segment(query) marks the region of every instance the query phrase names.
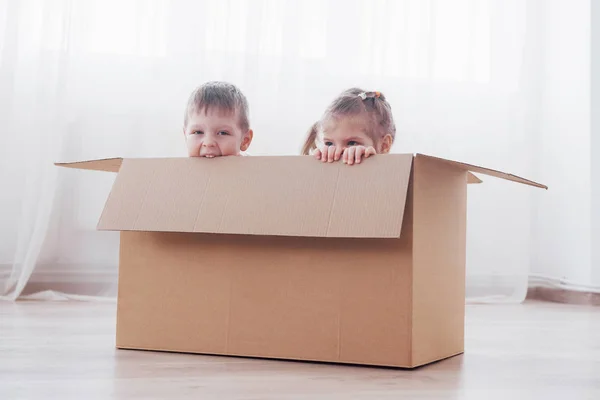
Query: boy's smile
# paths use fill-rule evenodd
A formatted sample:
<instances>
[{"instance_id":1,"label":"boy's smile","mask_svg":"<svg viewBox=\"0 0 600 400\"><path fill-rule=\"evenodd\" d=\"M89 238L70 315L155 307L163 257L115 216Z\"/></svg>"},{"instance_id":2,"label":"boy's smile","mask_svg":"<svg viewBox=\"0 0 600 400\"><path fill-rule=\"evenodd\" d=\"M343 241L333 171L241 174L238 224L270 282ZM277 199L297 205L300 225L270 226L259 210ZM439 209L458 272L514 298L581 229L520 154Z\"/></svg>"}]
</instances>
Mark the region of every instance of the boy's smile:
<instances>
[{"instance_id":1,"label":"boy's smile","mask_svg":"<svg viewBox=\"0 0 600 400\"><path fill-rule=\"evenodd\" d=\"M186 140L188 156L212 158L222 156L238 155L248 147L252 138L252 131L243 132L238 123L239 119L237 113L224 112L215 107L208 109L204 109L189 116L187 125L184 129L184 133Z\"/></svg>"}]
</instances>

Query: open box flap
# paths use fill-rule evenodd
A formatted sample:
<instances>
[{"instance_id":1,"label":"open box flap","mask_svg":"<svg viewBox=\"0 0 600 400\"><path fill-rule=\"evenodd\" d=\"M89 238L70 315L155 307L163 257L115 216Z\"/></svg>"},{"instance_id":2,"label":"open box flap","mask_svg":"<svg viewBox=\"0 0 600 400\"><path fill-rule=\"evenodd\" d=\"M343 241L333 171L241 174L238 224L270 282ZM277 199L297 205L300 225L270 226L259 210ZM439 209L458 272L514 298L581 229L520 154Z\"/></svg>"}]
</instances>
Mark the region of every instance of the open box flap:
<instances>
[{"instance_id":1,"label":"open box flap","mask_svg":"<svg viewBox=\"0 0 600 400\"><path fill-rule=\"evenodd\" d=\"M515 175L491 169L473 165L427 155L421 154L417 154L416 157L422 157L431 159L457 167L467 171L474 172L499 178L511 181L544 189L549 189L546 185L529 180Z\"/></svg>"},{"instance_id":2,"label":"open box flap","mask_svg":"<svg viewBox=\"0 0 600 400\"><path fill-rule=\"evenodd\" d=\"M122 162L123 158L107 158L105 159L101 159L81 161L75 162L55 163L56 166L64 167L69 168L100 171L115 172L119 172Z\"/></svg>"},{"instance_id":3,"label":"open box flap","mask_svg":"<svg viewBox=\"0 0 600 400\"><path fill-rule=\"evenodd\" d=\"M467 181L468 184L477 184L482 183L482 180L472 173L470 172L468 172Z\"/></svg>"},{"instance_id":4,"label":"open box flap","mask_svg":"<svg viewBox=\"0 0 600 400\"><path fill-rule=\"evenodd\" d=\"M225 157L212 159L194 158L152 158L124 159L98 224L100 230L158 231L324 237L393 238L400 237L413 156L409 154L399 154L383 157L373 157L359 166L350 166L340 163L320 163L309 156Z\"/></svg>"}]
</instances>

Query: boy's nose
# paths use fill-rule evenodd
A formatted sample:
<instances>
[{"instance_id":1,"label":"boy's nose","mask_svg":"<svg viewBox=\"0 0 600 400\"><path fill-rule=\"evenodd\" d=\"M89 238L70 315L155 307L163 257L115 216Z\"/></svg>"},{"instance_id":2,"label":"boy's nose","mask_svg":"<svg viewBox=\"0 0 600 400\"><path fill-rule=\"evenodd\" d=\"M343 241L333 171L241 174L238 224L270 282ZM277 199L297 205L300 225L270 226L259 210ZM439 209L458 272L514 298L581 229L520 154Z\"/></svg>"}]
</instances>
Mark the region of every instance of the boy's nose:
<instances>
[{"instance_id":1,"label":"boy's nose","mask_svg":"<svg viewBox=\"0 0 600 400\"><path fill-rule=\"evenodd\" d=\"M204 148L205 147L213 147L217 144L216 143L214 140L207 138L206 137L202 144Z\"/></svg>"}]
</instances>

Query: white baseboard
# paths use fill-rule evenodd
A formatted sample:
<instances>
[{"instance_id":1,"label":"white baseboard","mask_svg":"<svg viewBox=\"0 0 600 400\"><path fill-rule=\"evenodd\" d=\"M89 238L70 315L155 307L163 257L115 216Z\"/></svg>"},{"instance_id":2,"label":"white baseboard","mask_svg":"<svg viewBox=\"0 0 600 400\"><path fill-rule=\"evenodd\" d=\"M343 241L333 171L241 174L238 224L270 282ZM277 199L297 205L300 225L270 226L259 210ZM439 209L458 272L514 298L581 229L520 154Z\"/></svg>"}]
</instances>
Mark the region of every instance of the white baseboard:
<instances>
[{"instance_id":1,"label":"white baseboard","mask_svg":"<svg viewBox=\"0 0 600 400\"><path fill-rule=\"evenodd\" d=\"M29 282L34 283L65 283L69 284L86 283L92 282L98 284L109 284L117 281L118 273L118 267L111 265L85 264L45 264L37 267L30 278ZM12 272L12 265L8 264L0 264L0 282L9 278Z\"/></svg>"},{"instance_id":2,"label":"white baseboard","mask_svg":"<svg viewBox=\"0 0 600 400\"><path fill-rule=\"evenodd\" d=\"M529 276L528 285L531 288L538 288L560 289L568 291L588 293L600 293L600 286L590 285L586 285L566 280L538 274L533 274Z\"/></svg>"}]
</instances>

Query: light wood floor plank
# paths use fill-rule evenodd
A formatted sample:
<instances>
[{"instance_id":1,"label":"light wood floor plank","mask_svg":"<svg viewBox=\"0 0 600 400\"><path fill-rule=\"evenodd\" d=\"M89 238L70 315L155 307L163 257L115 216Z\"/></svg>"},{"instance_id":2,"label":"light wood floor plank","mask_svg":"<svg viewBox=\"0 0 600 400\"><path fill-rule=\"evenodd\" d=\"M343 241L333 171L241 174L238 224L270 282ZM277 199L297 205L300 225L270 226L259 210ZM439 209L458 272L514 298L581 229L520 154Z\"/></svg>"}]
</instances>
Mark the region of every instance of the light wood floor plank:
<instances>
[{"instance_id":1,"label":"light wood floor plank","mask_svg":"<svg viewBox=\"0 0 600 400\"><path fill-rule=\"evenodd\" d=\"M466 354L412 371L348 366L122 350L114 349L115 304L75 302L0 302L0 399L177 399L181 398L224 399L510 399L600 399L600 307L530 302L521 305L467 306Z\"/></svg>"}]
</instances>

